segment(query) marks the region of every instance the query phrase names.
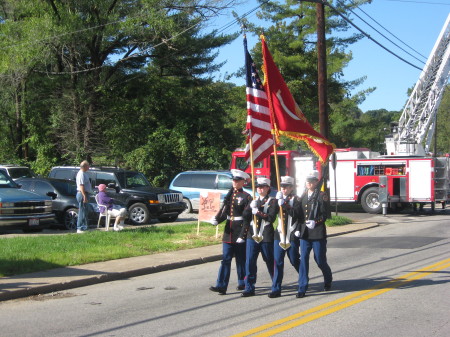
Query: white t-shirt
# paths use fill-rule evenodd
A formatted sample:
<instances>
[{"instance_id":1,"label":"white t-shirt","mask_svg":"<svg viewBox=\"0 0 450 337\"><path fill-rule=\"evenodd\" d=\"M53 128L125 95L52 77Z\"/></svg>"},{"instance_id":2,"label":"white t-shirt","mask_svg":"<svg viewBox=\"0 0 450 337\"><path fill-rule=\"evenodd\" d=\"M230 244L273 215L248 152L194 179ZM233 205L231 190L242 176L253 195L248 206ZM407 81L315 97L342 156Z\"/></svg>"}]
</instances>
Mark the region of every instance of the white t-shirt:
<instances>
[{"instance_id":1,"label":"white t-shirt","mask_svg":"<svg viewBox=\"0 0 450 337\"><path fill-rule=\"evenodd\" d=\"M81 185L85 186L84 187L85 192L89 193L93 193L92 188L89 178L88 174L80 169L78 173L77 174L76 179L77 191L81 191L80 186Z\"/></svg>"}]
</instances>

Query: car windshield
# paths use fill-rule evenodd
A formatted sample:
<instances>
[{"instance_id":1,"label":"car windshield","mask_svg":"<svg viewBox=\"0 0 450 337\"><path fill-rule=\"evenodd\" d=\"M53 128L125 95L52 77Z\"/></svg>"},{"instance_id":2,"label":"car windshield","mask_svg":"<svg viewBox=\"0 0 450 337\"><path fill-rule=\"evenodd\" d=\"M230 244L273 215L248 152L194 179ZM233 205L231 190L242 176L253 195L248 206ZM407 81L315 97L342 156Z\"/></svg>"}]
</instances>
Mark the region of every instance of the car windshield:
<instances>
[{"instance_id":1,"label":"car windshield","mask_svg":"<svg viewBox=\"0 0 450 337\"><path fill-rule=\"evenodd\" d=\"M11 178L1 171L0 172L0 188L18 188L18 186L15 182L11 180Z\"/></svg>"},{"instance_id":2,"label":"car windshield","mask_svg":"<svg viewBox=\"0 0 450 337\"><path fill-rule=\"evenodd\" d=\"M15 179L20 178L31 178L35 177L35 176L31 170L27 168L23 167L24 168L9 168L9 173L11 177L11 178Z\"/></svg>"},{"instance_id":3,"label":"car windshield","mask_svg":"<svg viewBox=\"0 0 450 337\"><path fill-rule=\"evenodd\" d=\"M76 185L77 184L73 181L52 181L51 183L54 187L61 195L70 196L75 196L77 192Z\"/></svg>"},{"instance_id":4,"label":"car windshield","mask_svg":"<svg viewBox=\"0 0 450 337\"><path fill-rule=\"evenodd\" d=\"M147 187L152 187L151 183L147 180L143 174L138 172L117 172L116 174L120 184L126 188Z\"/></svg>"}]
</instances>

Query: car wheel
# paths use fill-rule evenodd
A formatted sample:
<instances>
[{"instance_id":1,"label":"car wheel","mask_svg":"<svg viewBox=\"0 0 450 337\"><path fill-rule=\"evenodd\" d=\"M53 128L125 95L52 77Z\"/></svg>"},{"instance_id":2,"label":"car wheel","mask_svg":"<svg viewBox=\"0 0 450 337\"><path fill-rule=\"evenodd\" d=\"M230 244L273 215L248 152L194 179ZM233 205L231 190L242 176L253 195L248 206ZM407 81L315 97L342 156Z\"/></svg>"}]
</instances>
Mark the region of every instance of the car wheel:
<instances>
[{"instance_id":1,"label":"car wheel","mask_svg":"<svg viewBox=\"0 0 450 337\"><path fill-rule=\"evenodd\" d=\"M376 214L381 213L382 209L382 206L380 201L379 200L379 194L378 187L370 187L363 192L361 199L361 205L364 210L368 213L372 214Z\"/></svg>"},{"instance_id":2,"label":"car wheel","mask_svg":"<svg viewBox=\"0 0 450 337\"><path fill-rule=\"evenodd\" d=\"M149 212L147 207L142 203L135 203L129 207L129 218L133 224L137 225L141 225L147 223L149 219Z\"/></svg>"},{"instance_id":3,"label":"car wheel","mask_svg":"<svg viewBox=\"0 0 450 337\"><path fill-rule=\"evenodd\" d=\"M188 198L183 198L183 203L185 203L186 207L186 209L181 213L184 214L192 213L192 205Z\"/></svg>"},{"instance_id":4,"label":"car wheel","mask_svg":"<svg viewBox=\"0 0 450 337\"><path fill-rule=\"evenodd\" d=\"M178 219L178 215L174 215L176 216L164 217L158 218L159 221L165 223L169 222L173 222L177 220Z\"/></svg>"},{"instance_id":5,"label":"car wheel","mask_svg":"<svg viewBox=\"0 0 450 337\"><path fill-rule=\"evenodd\" d=\"M73 230L77 228L78 213L78 209L74 208L70 208L65 211L63 220L64 228L68 230Z\"/></svg>"}]
</instances>

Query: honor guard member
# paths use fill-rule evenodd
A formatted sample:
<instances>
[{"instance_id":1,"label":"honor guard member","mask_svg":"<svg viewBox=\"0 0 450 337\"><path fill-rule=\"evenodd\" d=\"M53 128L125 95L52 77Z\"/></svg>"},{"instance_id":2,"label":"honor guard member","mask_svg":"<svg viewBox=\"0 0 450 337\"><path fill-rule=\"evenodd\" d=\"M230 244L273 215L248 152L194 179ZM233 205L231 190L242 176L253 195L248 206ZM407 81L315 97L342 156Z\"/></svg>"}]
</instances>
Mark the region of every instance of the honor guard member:
<instances>
[{"instance_id":1,"label":"honor guard member","mask_svg":"<svg viewBox=\"0 0 450 337\"><path fill-rule=\"evenodd\" d=\"M281 296L281 288L284 272L284 259L287 251L288 259L297 272L299 272L300 259L299 248L299 229L300 223L304 222L304 217L300 202L300 198L293 193L295 179L289 176L283 176L281 179L281 191L277 192L276 197L281 208L279 212L277 228L275 232L274 243L274 274L271 292L267 297L274 298ZM282 213L284 222L279 219ZM281 227L283 223L284 228Z\"/></svg>"},{"instance_id":2,"label":"honor guard member","mask_svg":"<svg viewBox=\"0 0 450 337\"><path fill-rule=\"evenodd\" d=\"M304 212L306 221L301 224L300 235L300 244L301 258L299 278L297 298L303 298L308 288L309 276L309 260L311 249L314 251L314 259L322 272L324 279L324 291L328 291L331 289L332 277L332 273L327 261L326 253L327 237L325 222L327 218L328 210L328 197L326 193L319 190L318 181L318 171L313 171L306 179L306 189L301 198L301 202Z\"/></svg>"},{"instance_id":3,"label":"honor guard member","mask_svg":"<svg viewBox=\"0 0 450 337\"><path fill-rule=\"evenodd\" d=\"M274 232L273 222L275 221L279 208L276 198L270 197L270 179L266 178L257 178L256 185L257 193L260 195L250 203L250 208L247 208L244 213L246 224L249 228L246 243L246 260L245 267L246 271L245 282L245 290L240 296L247 297L255 295L255 285L257 277L257 261L260 251L269 273L271 279L273 278L274 262L273 252Z\"/></svg>"},{"instance_id":4,"label":"honor guard member","mask_svg":"<svg viewBox=\"0 0 450 337\"><path fill-rule=\"evenodd\" d=\"M243 215L244 209L249 207L252 198L243 188L250 176L243 171L232 169L232 187L225 198L224 203L221 209L215 217L211 221L212 225L217 225L223 221L226 220L222 241L223 251L223 255L217 278L216 285L209 288L212 291L217 292L221 295L225 295L227 290L230 276L232 258L235 257L236 266L238 278L238 285L237 290L245 290L245 285L244 281L245 275L245 261L246 249L245 240L247 236L248 226L244 226Z\"/></svg>"}]
</instances>

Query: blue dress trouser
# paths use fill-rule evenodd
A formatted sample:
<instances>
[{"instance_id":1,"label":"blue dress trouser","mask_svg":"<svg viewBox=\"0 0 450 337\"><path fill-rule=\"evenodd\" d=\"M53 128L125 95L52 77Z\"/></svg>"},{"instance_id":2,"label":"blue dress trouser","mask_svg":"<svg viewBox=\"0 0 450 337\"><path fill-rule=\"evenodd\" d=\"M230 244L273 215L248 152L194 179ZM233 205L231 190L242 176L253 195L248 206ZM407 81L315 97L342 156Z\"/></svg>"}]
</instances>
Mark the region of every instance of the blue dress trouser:
<instances>
[{"instance_id":1,"label":"blue dress trouser","mask_svg":"<svg viewBox=\"0 0 450 337\"><path fill-rule=\"evenodd\" d=\"M231 262L234 255L235 258L236 266L238 278L238 286L245 286L244 280L245 276L246 243L227 243L223 242L223 255L217 278L216 287L225 289L226 290L228 286L231 270Z\"/></svg>"},{"instance_id":2,"label":"blue dress trouser","mask_svg":"<svg viewBox=\"0 0 450 337\"><path fill-rule=\"evenodd\" d=\"M81 192L77 192L76 196L77 202L78 200L79 209L77 223L77 230L87 230L88 228L88 204L83 202L83 196Z\"/></svg>"},{"instance_id":3,"label":"blue dress trouser","mask_svg":"<svg viewBox=\"0 0 450 337\"><path fill-rule=\"evenodd\" d=\"M332 272L327 262L326 252L327 250L327 239L315 240L305 240L301 239L300 242L301 258L299 278L298 287L298 292L304 293L308 290L309 276L309 260L311 249L313 250L314 254L314 259L322 272L324 279L325 285L331 285L332 279Z\"/></svg>"},{"instance_id":4,"label":"blue dress trouser","mask_svg":"<svg viewBox=\"0 0 450 337\"><path fill-rule=\"evenodd\" d=\"M262 242L258 243L252 239L246 239L246 259L245 268L246 272L245 281L245 292L254 292L257 278L257 260L260 252L266 265L271 278L273 280L274 264L274 259L273 242Z\"/></svg>"},{"instance_id":5,"label":"blue dress trouser","mask_svg":"<svg viewBox=\"0 0 450 337\"><path fill-rule=\"evenodd\" d=\"M283 278L284 272L284 259L287 252L287 254L290 262L297 272L299 272L300 261L299 244L299 240L297 239L290 242L290 247L286 250L285 250L279 246L280 240L274 240L274 261L275 265L274 272L272 287L272 292L281 292L281 286Z\"/></svg>"}]
</instances>

